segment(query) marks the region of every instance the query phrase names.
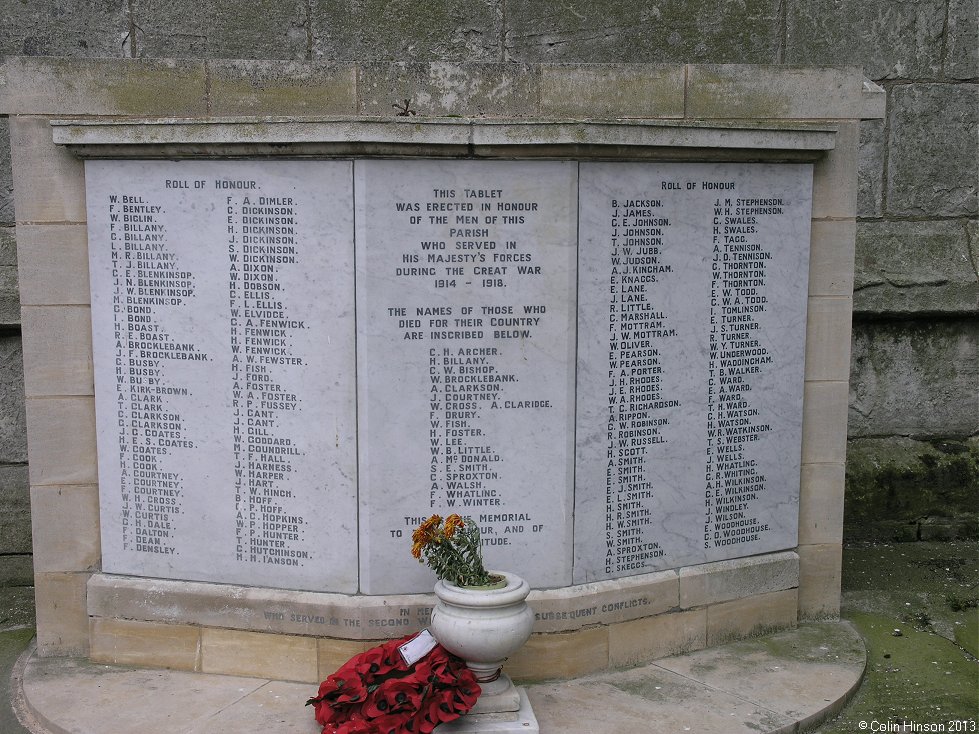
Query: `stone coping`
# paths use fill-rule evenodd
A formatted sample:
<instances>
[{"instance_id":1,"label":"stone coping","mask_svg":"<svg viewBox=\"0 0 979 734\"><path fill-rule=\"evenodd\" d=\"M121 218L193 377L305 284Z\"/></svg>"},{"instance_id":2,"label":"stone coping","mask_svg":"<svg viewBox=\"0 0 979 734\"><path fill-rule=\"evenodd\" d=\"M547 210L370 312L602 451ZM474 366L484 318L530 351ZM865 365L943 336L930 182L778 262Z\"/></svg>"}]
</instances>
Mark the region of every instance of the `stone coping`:
<instances>
[{"instance_id":1,"label":"stone coping","mask_svg":"<svg viewBox=\"0 0 979 734\"><path fill-rule=\"evenodd\" d=\"M409 594L374 596L288 590L210 583L95 574L88 582L88 614L93 617L115 618L344 639L367 640L398 636L426 627L436 600L434 594ZM749 596L796 588L799 580L799 556L792 550L561 588L532 591L528 600L535 613L535 633L568 632L589 626L615 624L679 610L691 609Z\"/></svg>"},{"instance_id":2,"label":"stone coping","mask_svg":"<svg viewBox=\"0 0 979 734\"><path fill-rule=\"evenodd\" d=\"M776 124L765 122L739 124L696 120L499 120L443 118L281 117L96 119L52 120L53 140L83 158L156 157L254 155L379 155L504 157L513 154L514 145L520 147L520 156L634 158L638 154L659 159L689 158L813 161L835 147L836 128L822 124Z\"/></svg>"}]
</instances>

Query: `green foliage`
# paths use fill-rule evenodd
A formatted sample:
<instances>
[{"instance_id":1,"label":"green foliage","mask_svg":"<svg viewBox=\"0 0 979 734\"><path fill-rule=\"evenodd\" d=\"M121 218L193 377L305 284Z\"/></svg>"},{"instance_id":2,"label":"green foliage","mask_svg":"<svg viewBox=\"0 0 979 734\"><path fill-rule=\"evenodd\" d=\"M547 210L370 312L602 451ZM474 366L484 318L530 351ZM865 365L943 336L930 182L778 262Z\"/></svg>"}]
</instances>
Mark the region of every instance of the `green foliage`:
<instances>
[{"instance_id":1,"label":"green foliage","mask_svg":"<svg viewBox=\"0 0 979 734\"><path fill-rule=\"evenodd\" d=\"M430 567L438 578L458 586L482 586L494 582L494 576L485 570L482 555L480 533L478 527L471 517L463 518L454 514L446 518L444 524L440 515L434 515L420 525L413 533L412 555Z\"/></svg>"}]
</instances>

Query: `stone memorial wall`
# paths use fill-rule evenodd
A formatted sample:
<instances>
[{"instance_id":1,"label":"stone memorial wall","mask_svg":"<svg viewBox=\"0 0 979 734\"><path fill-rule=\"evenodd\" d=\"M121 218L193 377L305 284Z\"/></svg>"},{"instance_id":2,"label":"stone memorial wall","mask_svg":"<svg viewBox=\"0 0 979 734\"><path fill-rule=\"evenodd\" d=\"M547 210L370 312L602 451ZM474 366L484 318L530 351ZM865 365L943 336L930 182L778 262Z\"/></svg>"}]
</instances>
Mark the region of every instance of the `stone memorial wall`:
<instances>
[{"instance_id":1,"label":"stone memorial wall","mask_svg":"<svg viewBox=\"0 0 979 734\"><path fill-rule=\"evenodd\" d=\"M858 119L882 114L883 95L855 70L676 66L458 65L412 66L412 95L378 82L378 72L402 80L401 65L330 64L306 78L289 65L217 65L176 62L20 59L4 63L0 110L10 115L24 326L39 655L87 655L94 661L319 681L370 641L405 634L429 623L433 579L409 554L412 527L431 512L470 514L483 529L487 564L524 575L533 586L534 636L507 664L514 677L573 677L838 613ZM390 104L408 95L418 115L394 116Z\"/></svg>"},{"instance_id":2,"label":"stone memorial wall","mask_svg":"<svg viewBox=\"0 0 979 734\"><path fill-rule=\"evenodd\" d=\"M537 588L553 588L792 548L796 546L812 168L809 164L357 160L353 161L90 161L86 168L104 572L340 593L392 594L426 591L431 574L406 554L412 529L432 512L471 514L481 528L486 558L493 567L519 570Z\"/></svg>"}]
</instances>

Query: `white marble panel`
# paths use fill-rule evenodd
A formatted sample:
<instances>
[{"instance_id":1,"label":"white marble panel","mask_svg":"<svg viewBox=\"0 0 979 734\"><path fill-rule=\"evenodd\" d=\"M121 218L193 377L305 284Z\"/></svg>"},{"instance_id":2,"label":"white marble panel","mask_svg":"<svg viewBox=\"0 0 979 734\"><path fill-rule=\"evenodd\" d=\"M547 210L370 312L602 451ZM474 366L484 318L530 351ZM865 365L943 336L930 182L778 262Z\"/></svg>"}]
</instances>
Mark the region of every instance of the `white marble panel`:
<instances>
[{"instance_id":1,"label":"white marble panel","mask_svg":"<svg viewBox=\"0 0 979 734\"><path fill-rule=\"evenodd\" d=\"M87 163L104 568L113 573L341 593L398 594L430 590L433 576L409 556L411 530L432 512L471 514L483 528L487 565L517 571L538 588L559 587L786 549L796 546L812 166L808 165L379 160L338 161L107 161Z\"/></svg>"},{"instance_id":2,"label":"white marble panel","mask_svg":"<svg viewBox=\"0 0 979 734\"><path fill-rule=\"evenodd\" d=\"M574 307L577 163L569 162L431 161L358 161L355 168L360 485L361 591L372 594L430 590L435 577L409 555L411 530L431 513L472 515L482 529L487 566L515 571L536 587L564 586L571 581L573 434Z\"/></svg>"},{"instance_id":3,"label":"white marble panel","mask_svg":"<svg viewBox=\"0 0 979 734\"><path fill-rule=\"evenodd\" d=\"M352 172L351 162L213 161L95 161L86 163L96 392L103 569L113 573L299 589L356 592L357 585Z\"/></svg>"},{"instance_id":4,"label":"white marble panel","mask_svg":"<svg viewBox=\"0 0 979 734\"><path fill-rule=\"evenodd\" d=\"M580 583L795 547L797 529L812 168L809 164L582 163L580 179L577 414L574 581Z\"/></svg>"}]
</instances>

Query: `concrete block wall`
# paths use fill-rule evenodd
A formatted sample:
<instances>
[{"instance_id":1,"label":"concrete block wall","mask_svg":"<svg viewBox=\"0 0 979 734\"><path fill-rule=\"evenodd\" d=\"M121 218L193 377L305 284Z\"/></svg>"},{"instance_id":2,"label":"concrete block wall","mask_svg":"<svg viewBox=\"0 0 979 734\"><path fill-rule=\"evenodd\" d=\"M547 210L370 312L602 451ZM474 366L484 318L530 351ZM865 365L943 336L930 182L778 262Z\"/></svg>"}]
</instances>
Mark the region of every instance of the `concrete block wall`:
<instances>
[{"instance_id":1,"label":"concrete block wall","mask_svg":"<svg viewBox=\"0 0 979 734\"><path fill-rule=\"evenodd\" d=\"M273 59L304 61L469 61L570 64L633 62L858 65L887 91L887 115L861 126L853 350L850 399L848 517L854 527L872 527L865 521L890 512L884 532L908 538L974 533L979 466L979 392L975 365L979 344L979 195L979 9L975 0L868 0L841 4L835 0L745 0L739 3L668 0L653 5L633 0L452 0L434 5L420 0L301 0L284 4L259 0L220 0L203 4L189 0L125 0L67 5L55 0L0 5L0 54L102 58ZM0 584L29 584L31 576L23 380L8 123L0 117L0 508ZM376 79L379 106L409 98L419 114L437 114L441 100L424 97L407 67L404 75ZM500 89L488 88L473 96L475 116L495 108ZM248 88L228 89L233 105L247 104ZM301 114L302 99L283 100L283 113ZM595 110L596 117L628 113L628 99L618 108ZM924 482L933 502L915 501ZM311 95L326 82L310 78ZM567 96L588 95L588 89L574 88Z\"/></svg>"}]
</instances>

